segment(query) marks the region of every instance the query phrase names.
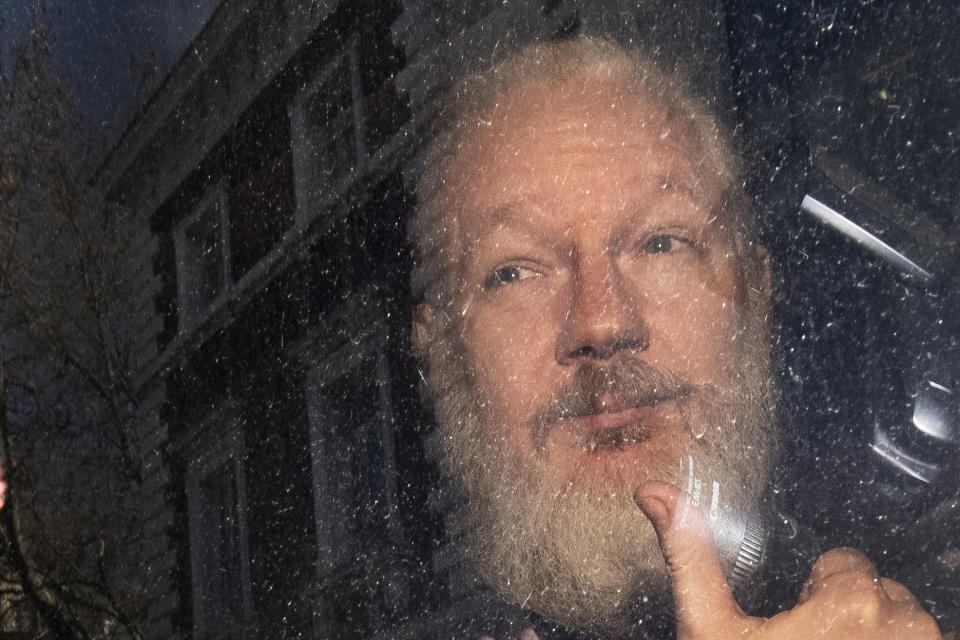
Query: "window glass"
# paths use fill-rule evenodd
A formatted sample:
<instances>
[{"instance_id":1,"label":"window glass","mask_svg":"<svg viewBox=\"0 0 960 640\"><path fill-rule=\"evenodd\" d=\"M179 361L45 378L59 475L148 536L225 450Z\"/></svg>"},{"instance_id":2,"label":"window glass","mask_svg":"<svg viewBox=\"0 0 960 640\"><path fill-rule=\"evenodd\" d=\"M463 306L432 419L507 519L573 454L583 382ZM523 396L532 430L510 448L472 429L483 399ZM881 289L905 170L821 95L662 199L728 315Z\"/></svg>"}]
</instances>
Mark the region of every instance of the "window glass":
<instances>
[{"instance_id":1,"label":"window glass","mask_svg":"<svg viewBox=\"0 0 960 640\"><path fill-rule=\"evenodd\" d=\"M0 501L0 628L12 637L195 638L484 638L701 637L749 616L781 616L794 632L803 612L839 603L841 619L869 637L960 635L960 290L957 279L960 151L960 13L952 0L644 0L494 2L462 0L239 0L138 2L1 8L0 107L0 456L9 498ZM841 589L811 568L832 558L854 565L861 580ZM903 628L877 630L852 612L861 595ZM664 570L686 544L707 561L679 577ZM697 587L723 580L731 587L715 608Z\"/></svg>"},{"instance_id":2,"label":"window glass","mask_svg":"<svg viewBox=\"0 0 960 640\"><path fill-rule=\"evenodd\" d=\"M198 507L200 515L197 530L201 559L197 569L200 593L196 595L204 604L203 628L212 629L229 625L243 613L241 591L241 544L240 509L235 472L229 459L226 464L200 479L198 485Z\"/></svg>"},{"instance_id":3,"label":"window glass","mask_svg":"<svg viewBox=\"0 0 960 640\"><path fill-rule=\"evenodd\" d=\"M202 311L225 289L225 262L226 258L222 226L221 199L213 195L184 225L180 236L181 252L181 267L179 276L181 281L181 303L186 318Z\"/></svg>"}]
</instances>

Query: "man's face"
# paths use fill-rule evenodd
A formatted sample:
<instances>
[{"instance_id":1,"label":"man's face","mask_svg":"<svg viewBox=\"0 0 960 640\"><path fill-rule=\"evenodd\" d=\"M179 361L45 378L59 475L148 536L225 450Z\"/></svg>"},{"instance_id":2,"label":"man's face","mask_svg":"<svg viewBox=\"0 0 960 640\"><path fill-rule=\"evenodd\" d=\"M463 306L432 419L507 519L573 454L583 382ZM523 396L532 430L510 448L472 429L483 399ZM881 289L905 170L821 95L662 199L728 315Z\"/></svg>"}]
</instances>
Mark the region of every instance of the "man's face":
<instances>
[{"instance_id":1,"label":"man's face","mask_svg":"<svg viewBox=\"0 0 960 640\"><path fill-rule=\"evenodd\" d=\"M519 589L542 589L541 581L583 582L581 574L623 572L609 592L635 591L641 572L664 573L651 528L629 498L641 483L657 479L677 484L690 457L727 484L726 493L753 502L761 482L729 467L757 462L754 475L764 473L769 426L765 392L768 370L762 320L745 308L751 296L736 249L723 183L690 129L679 118L615 82L572 80L559 84L525 85L506 95L479 117L445 168L441 202L448 214L447 241L458 264L449 280L443 345L430 363L442 427L448 442L447 462L467 487L474 514L469 529L485 528L493 540L529 538L530 547L509 560L490 542L474 554L488 580L526 583ZM516 566L539 554L585 556L573 579ZM574 525L586 548L572 552L554 539ZM590 540L584 520L603 528ZM496 521L527 518L526 524ZM560 608L579 607L565 600Z\"/></svg>"},{"instance_id":2,"label":"man's face","mask_svg":"<svg viewBox=\"0 0 960 640\"><path fill-rule=\"evenodd\" d=\"M548 461L547 470L560 482L581 482L616 477L632 488L665 465L674 465L700 434L687 431L682 413L692 386L725 391L736 385L741 321L739 267L718 177L700 162L702 151L655 105L646 104L614 84L588 86L570 83L552 89L548 101L539 90L517 91L505 98L463 143L461 154L448 166L447 189L456 218L453 234L460 267L452 307L460 316L461 336L476 384L510 443L527 458ZM550 411L551 399L586 369L633 359L683 379L683 388L663 389L662 396L623 398L616 388L602 390L587 406Z\"/></svg>"}]
</instances>

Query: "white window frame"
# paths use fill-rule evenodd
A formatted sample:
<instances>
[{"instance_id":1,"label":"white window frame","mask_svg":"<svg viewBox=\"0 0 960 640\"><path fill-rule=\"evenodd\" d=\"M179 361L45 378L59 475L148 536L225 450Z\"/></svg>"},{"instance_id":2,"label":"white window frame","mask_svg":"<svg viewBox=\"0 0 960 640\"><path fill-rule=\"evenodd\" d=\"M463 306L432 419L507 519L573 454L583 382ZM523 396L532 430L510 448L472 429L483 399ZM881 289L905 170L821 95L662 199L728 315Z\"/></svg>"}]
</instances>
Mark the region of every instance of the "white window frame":
<instances>
[{"instance_id":1,"label":"white window frame","mask_svg":"<svg viewBox=\"0 0 960 640\"><path fill-rule=\"evenodd\" d=\"M365 143L362 90L359 75L358 37L354 34L342 51L319 69L315 76L304 85L290 105L291 136L293 156L296 209L296 225L305 226L347 189L349 185L365 172L368 162L368 152ZM320 93L345 65L350 81L350 104L345 106L350 109L353 129L353 140L342 142L354 146L352 170L346 172L334 180L327 193L317 194L316 174L321 170L316 165L316 158L320 155L318 146L309 134L308 108L315 96Z\"/></svg>"},{"instance_id":2,"label":"white window frame","mask_svg":"<svg viewBox=\"0 0 960 640\"><path fill-rule=\"evenodd\" d=\"M199 447L200 453L187 461L186 483L191 569L191 592L193 616L193 637L204 640L230 637L235 628L253 619L248 532L248 517L243 457L245 449L243 431L236 419L231 420L227 411L215 411L216 415L207 418L200 425L198 438L189 447ZM201 583L202 550L198 543L202 538L199 534L203 520L201 513L203 506L199 504L201 479L222 471L225 464L229 464L236 480L240 559L242 620L236 621L236 625L226 628L208 628L210 624L205 615L203 587ZM217 428L216 422L232 422L227 432Z\"/></svg>"},{"instance_id":3,"label":"white window frame","mask_svg":"<svg viewBox=\"0 0 960 640\"><path fill-rule=\"evenodd\" d=\"M232 288L231 259L228 202L226 181L222 180L211 187L200 201L185 218L178 223L174 230L174 238L177 276L177 302L178 316L182 325L193 326L199 323L218 299L222 297ZM208 301L195 307L185 304L190 297L187 285L187 271L195 266L188 263L185 246L187 242L187 229L198 220L211 205L215 205L218 217L219 231L219 240L221 251L221 276L223 280L223 289Z\"/></svg>"}]
</instances>

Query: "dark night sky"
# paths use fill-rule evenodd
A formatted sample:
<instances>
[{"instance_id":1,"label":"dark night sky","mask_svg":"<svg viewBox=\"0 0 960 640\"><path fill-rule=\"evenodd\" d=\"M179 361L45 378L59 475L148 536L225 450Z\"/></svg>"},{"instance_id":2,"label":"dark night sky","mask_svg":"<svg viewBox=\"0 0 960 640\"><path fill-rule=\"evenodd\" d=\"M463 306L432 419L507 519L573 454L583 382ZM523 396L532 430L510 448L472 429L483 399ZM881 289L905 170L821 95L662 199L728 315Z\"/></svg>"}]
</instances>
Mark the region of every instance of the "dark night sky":
<instances>
[{"instance_id":1,"label":"dark night sky","mask_svg":"<svg viewBox=\"0 0 960 640\"><path fill-rule=\"evenodd\" d=\"M95 141L94 145L103 149L109 147L123 126L177 60L208 19L221 0L49 0L46 11L59 69L68 82L72 96ZM29 24L31 12L40 4L37 0L0 0L0 10L7 22L3 40L15 39ZM143 68L155 67L156 71L143 83Z\"/></svg>"}]
</instances>

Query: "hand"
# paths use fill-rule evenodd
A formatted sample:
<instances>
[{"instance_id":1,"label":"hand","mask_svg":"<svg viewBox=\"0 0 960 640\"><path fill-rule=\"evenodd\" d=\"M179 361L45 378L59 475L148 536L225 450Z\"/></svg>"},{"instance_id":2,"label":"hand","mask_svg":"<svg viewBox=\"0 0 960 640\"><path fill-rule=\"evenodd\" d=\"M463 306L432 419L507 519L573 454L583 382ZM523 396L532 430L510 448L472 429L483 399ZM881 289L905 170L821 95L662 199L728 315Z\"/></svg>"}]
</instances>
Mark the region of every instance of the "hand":
<instances>
[{"instance_id":1,"label":"hand","mask_svg":"<svg viewBox=\"0 0 960 640\"><path fill-rule=\"evenodd\" d=\"M879 577L873 564L859 551L847 548L832 549L818 559L795 607L767 619L747 616L735 601L724 576L709 528L699 511L691 505L687 495L666 484L650 483L639 488L635 495L636 502L654 525L672 580L678 640L721 640L732 637L741 640L881 639L888 640L935 640L941 638L937 625L908 590L895 581Z\"/></svg>"}]
</instances>

